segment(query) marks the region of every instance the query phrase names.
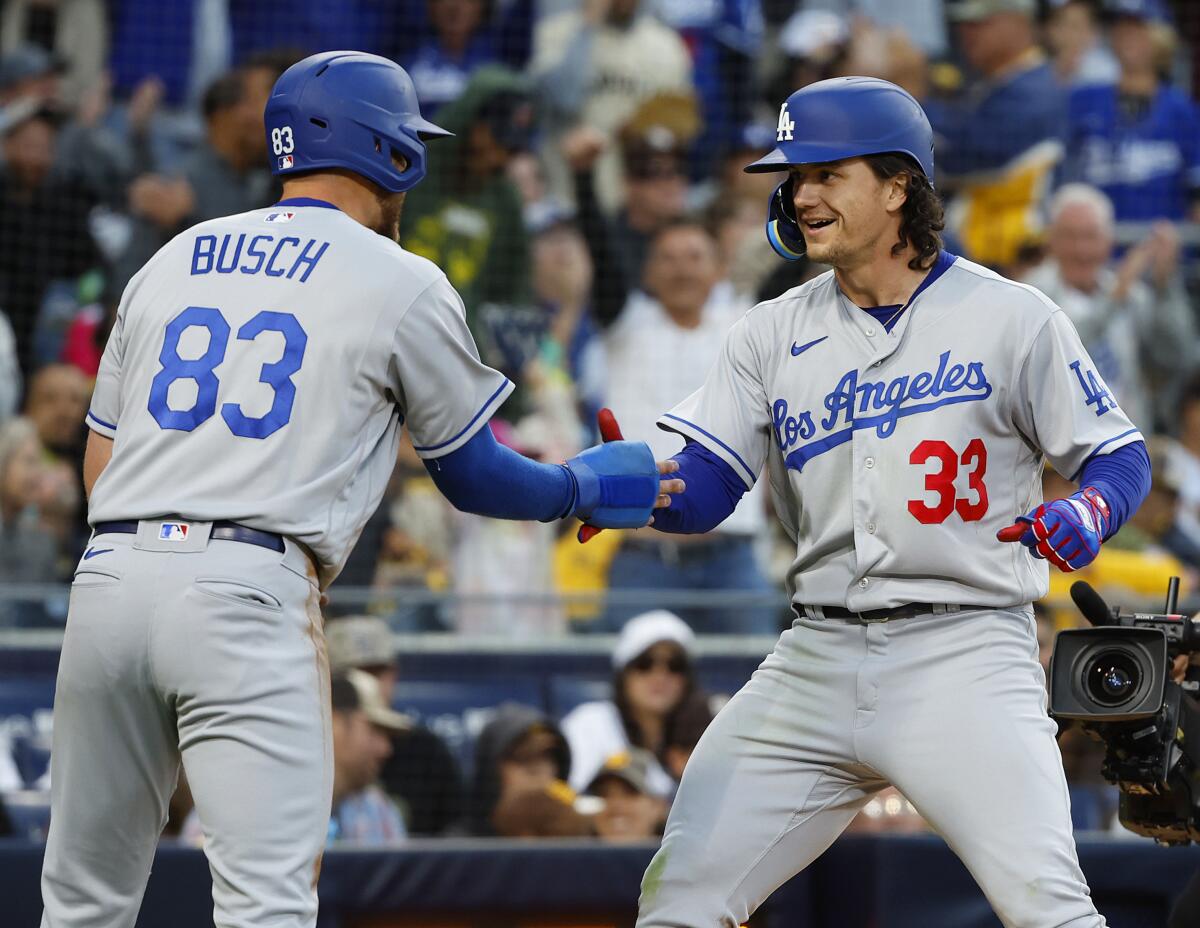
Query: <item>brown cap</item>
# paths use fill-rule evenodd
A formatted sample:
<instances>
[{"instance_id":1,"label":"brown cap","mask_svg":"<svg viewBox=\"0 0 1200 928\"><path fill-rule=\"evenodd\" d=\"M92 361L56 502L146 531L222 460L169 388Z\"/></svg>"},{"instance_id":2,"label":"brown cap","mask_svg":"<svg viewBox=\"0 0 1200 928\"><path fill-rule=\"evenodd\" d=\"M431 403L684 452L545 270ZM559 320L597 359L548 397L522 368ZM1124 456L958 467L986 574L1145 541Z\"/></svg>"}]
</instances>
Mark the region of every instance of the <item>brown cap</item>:
<instances>
[{"instance_id":1,"label":"brown cap","mask_svg":"<svg viewBox=\"0 0 1200 928\"><path fill-rule=\"evenodd\" d=\"M332 708L336 711L362 711L371 723L391 731L406 731L412 729L413 723L409 717L388 707L382 695L378 681L365 671L351 669L342 674L335 675L331 681Z\"/></svg>"},{"instance_id":2,"label":"brown cap","mask_svg":"<svg viewBox=\"0 0 1200 928\"><path fill-rule=\"evenodd\" d=\"M587 791L594 792L598 784L608 778L615 778L623 781L637 792L643 794L650 794L649 777L652 760L651 755L643 749L631 748L631 749L611 755L590 782Z\"/></svg>"},{"instance_id":3,"label":"brown cap","mask_svg":"<svg viewBox=\"0 0 1200 928\"><path fill-rule=\"evenodd\" d=\"M333 674L355 668L390 665L395 659L395 649L390 628L384 620L374 616L360 615L334 619L329 622L325 630L330 667Z\"/></svg>"}]
</instances>

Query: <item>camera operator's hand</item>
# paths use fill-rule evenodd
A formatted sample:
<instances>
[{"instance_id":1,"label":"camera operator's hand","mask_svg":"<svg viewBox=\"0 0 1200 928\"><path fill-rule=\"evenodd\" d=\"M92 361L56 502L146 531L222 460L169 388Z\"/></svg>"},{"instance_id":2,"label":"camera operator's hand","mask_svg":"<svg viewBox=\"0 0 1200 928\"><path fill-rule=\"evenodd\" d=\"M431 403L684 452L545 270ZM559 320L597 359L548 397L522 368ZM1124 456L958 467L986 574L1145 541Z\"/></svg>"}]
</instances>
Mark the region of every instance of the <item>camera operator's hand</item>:
<instances>
[{"instance_id":1,"label":"camera operator's hand","mask_svg":"<svg viewBox=\"0 0 1200 928\"><path fill-rule=\"evenodd\" d=\"M1171 678L1173 682L1180 683L1184 682L1189 666L1200 666L1200 652L1195 652L1190 655L1184 654L1177 655L1172 664Z\"/></svg>"}]
</instances>

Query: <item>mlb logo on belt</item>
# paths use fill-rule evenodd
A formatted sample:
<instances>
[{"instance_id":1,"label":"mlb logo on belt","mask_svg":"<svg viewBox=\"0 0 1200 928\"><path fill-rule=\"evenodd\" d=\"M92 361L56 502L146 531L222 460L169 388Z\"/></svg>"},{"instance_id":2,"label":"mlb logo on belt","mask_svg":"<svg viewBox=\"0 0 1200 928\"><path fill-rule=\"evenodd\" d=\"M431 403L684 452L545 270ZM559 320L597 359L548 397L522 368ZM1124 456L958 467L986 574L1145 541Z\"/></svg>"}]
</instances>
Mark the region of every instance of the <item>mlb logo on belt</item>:
<instances>
[{"instance_id":1,"label":"mlb logo on belt","mask_svg":"<svg viewBox=\"0 0 1200 928\"><path fill-rule=\"evenodd\" d=\"M164 522L160 524L159 536L159 540L181 542L186 540L189 532L190 525L186 523L170 522Z\"/></svg>"},{"instance_id":2,"label":"mlb logo on belt","mask_svg":"<svg viewBox=\"0 0 1200 928\"><path fill-rule=\"evenodd\" d=\"M278 158L278 169L283 170L292 168L294 164L294 160L292 155L284 155Z\"/></svg>"},{"instance_id":3,"label":"mlb logo on belt","mask_svg":"<svg viewBox=\"0 0 1200 928\"><path fill-rule=\"evenodd\" d=\"M285 223L290 221L297 215L289 210L284 212L275 212L267 215L264 219L265 222L274 223Z\"/></svg>"}]
</instances>

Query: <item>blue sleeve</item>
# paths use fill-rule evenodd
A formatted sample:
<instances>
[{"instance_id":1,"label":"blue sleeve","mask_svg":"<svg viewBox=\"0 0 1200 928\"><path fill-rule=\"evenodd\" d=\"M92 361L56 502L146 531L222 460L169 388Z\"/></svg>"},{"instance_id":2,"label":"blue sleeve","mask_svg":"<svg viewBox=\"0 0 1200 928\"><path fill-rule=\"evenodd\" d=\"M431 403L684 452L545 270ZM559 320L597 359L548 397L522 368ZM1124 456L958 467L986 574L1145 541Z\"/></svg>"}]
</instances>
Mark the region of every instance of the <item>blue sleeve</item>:
<instances>
[{"instance_id":1,"label":"blue sleeve","mask_svg":"<svg viewBox=\"0 0 1200 928\"><path fill-rule=\"evenodd\" d=\"M424 461L426 468L439 490L459 510L485 516L504 519L550 521L564 517L573 511L576 494L575 479L564 465L538 463L502 445L495 440L490 427L483 427L463 446L448 454Z\"/></svg>"},{"instance_id":2,"label":"blue sleeve","mask_svg":"<svg viewBox=\"0 0 1200 928\"><path fill-rule=\"evenodd\" d=\"M697 534L711 531L733 512L740 498L746 491L745 482L727 463L703 445L689 440L684 448L671 458L679 463L681 469L673 476L684 480L686 488L684 494L672 495L670 507L655 510L653 528L663 532L683 534Z\"/></svg>"},{"instance_id":3,"label":"blue sleeve","mask_svg":"<svg viewBox=\"0 0 1200 928\"><path fill-rule=\"evenodd\" d=\"M1109 504L1111 520L1106 538L1113 536L1140 505L1149 492L1151 485L1151 465L1145 443L1138 441L1121 447L1110 453L1097 456L1085 463L1079 478L1080 487L1093 486Z\"/></svg>"}]
</instances>

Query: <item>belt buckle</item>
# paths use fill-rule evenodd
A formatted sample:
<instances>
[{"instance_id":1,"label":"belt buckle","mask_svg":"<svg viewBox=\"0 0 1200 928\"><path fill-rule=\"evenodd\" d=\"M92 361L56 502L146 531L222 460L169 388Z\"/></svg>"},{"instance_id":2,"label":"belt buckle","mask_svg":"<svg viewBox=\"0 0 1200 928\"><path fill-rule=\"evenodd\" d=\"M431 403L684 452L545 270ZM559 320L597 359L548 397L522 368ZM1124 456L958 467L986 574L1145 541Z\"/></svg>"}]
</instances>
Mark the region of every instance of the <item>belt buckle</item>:
<instances>
[{"instance_id":1,"label":"belt buckle","mask_svg":"<svg viewBox=\"0 0 1200 928\"><path fill-rule=\"evenodd\" d=\"M887 609L879 609L877 610L870 610L856 614L861 624L875 624L886 623L891 617L891 610ZM871 613L875 614L873 617Z\"/></svg>"}]
</instances>

